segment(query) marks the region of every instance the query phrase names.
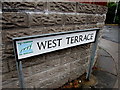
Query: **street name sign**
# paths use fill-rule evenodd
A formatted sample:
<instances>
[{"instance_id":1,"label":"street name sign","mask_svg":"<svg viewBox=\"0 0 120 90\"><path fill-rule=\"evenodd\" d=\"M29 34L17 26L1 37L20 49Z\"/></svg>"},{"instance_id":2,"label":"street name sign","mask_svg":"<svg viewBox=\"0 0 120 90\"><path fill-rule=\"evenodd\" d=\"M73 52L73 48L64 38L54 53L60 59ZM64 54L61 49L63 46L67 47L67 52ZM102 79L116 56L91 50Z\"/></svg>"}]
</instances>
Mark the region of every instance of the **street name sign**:
<instances>
[{"instance_id":1,"label":"street name sign","mask_svg":"<svg viewBox=\"0 0 120 90\"><path fill-rule=\"evenodd\" d=\"M84 44L90 43L95 41L96 34L98 29L96 28L93 29L79 30L64 32L49 34L40 35L30 36L25 37L13 38L15 51L17 59L19 60L33 56L34 56L50 52L71 47Z\"/></svg>"}]
</instances>

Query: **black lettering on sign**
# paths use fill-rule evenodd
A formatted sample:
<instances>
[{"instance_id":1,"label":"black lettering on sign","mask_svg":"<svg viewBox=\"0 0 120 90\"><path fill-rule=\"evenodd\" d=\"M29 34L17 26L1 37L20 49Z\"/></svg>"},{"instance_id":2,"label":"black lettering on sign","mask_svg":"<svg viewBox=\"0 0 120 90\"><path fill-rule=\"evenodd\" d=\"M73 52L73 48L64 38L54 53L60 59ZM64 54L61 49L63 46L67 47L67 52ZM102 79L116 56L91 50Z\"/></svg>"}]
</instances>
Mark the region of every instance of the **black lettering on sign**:
<instances>
[{"instance_id":1,"label":"black lettering on sign","mask_svg":"<svg viewBox=\"0 0 120 90\"><path fill-rule=\"evenodd\" d=\"M40 45L38 41L37 44L39 48L39 50L41 50L43 46L43 49L45 49L47 41L43 42L45 43L41 42Z\"/></svg>"},{"instance_id":2,"label":"black lettering on sign","mask_svg":"<svg viewBox=\"0 0 120 90\"><path fill-rule=\"evenodd\" d=\"M48 40L48 48L52 48L52 40Z\"/></svg>"},{"instance_id":3,"label":"black lettering on sign","mask_svg":"<svg viewBox=\"0 0 120 90\"><path fill-rule=\"evenodd\" d=\"M81 35L79 35L79 42L84 40L81 39L84 37Z\"/></svg>"},{"instance_id":4,"label":"black lettering on sign","mask_svg":"<svg viewBox=\"0 0 120 90\"><path fill-rule=\"evenodd\" d=\"M75 43L74 42L74 37L75 36L71 37L71 44Z\"/></svg>"},{"instance_id":5,"label":"black lettering on sign","mask_svg":"<svg viewBox=\"0 0 120 90\"><path fill-rule=\"evenodd\" d=\"M62 45L61 44L61 42L59 42L63 39L61 38L56 40L58 40L58 46Z\"/></svg>"},{"instance_id":6,"label":"black lettering on sign","mask_svg":"<svg viewBox=\"0 0 120 90\"><path fill-rule=\"evenodd\" d=\"M70 40L69 41L70 37L65 38L67 39L67 44L69 44Z\"/></svg>"},{"instance_id":7,"label":"black lettering on sign","mask_svg":"<svg viewBox=\"0 0 120 90\"><path fill-rule=\"evenodd\" d=\"M85 41L86 40L87 42L87 35L85 35L83 41Z\"/></svg>"},{"instance_id":8,"label":"black lettering on sign","mask_svg":"<svg viewBox=\"0 0 120 90\"><path fill-rule=\"evenodd\" d=\"M74 40L75 43L78 42L78 36L75 36L75 42Z\"/></svg>"},{"instance_id":9,"label":"black lettering on sign","mask_svg":"<svg viewBox=\"0 0 120 90\"><path fill-rule=\"evenodd\" d=\"M90 39L92 40L93 38L93 34L92 32Z\"/></svg>"},{"instance_id":10,"label":"black lettering on sign","mask_svg":"<svg viewBox=\"0 0 120 90\"><path fill-rule=\"evenodd\" d=\"M57 43L56 45L56 39L54 39L53 42L53 47L56 47Z\"/></svg>"},{"instance_id":11,"label":"black lettering on sign","mask_svg":"<svg viewBox=\"0 0 120 90\"><path fill-rule=\"evenodd\" d=\"M62 38L58 39L49 40L41 42L37 42L37 43L39 50L40 50L48 48L49 50L49 48L53 48L61 45L61 42Z\"/></svg>"}]
</instances>

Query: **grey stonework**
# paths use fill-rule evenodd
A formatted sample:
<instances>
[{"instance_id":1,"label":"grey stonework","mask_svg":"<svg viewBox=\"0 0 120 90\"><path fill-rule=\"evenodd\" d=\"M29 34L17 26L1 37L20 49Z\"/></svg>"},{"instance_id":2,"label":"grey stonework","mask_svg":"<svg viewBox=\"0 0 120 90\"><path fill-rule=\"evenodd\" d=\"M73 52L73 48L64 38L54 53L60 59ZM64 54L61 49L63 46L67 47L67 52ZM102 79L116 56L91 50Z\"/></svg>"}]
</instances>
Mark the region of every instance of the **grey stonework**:
<instances>
[{"instance_id":1,"label":"grey stonework","mask_svg":"<svg viewBox=\"0 0 120 90\"><path fill-rule=\"evenodd\" d=\"M45 2L36 2L38 3L34 2L2 2L2 9L6 11L17 12L15 11L25 10L29 10L31 11L34 10L32 11L37 10L42 11L46 8L44 8L45 6Z\"/></svg>"},{"instance_id":2,"label":"grey stonework","mask_svg":"<svg viewBox=\"0 0 120 90\"><path fill-rule=\"evenodd\" d=\"M2 7L3 11L2 16L2 20L0 20L2 24L2 56L2 87L5 88L17 88L19 87L18 78L16 67L16 63L14 55L12 38L14 37L18 37L36 35L44 34L49 33L65 32L70 31L81 29L98 28L102 28L104 25L105 18L107 10L108 9L104 6L86 4L75 2L2 2ZM52 52L34 57L28 58L23 60L23 71L25 79L25 83L26 87L31 88L56 88L61 86L67 82L72 80L76 78L85 73L88 68L89 59L90 57L91 48L92 42L91 44L87 44L73 47L65 49Z\"/></svg>"},{"instance_id":3,"label":"grey stonework","mask_svg":"<svg viewBox=\"0 0 120 90\"><path fill-rule=\"evenodd\" d=\"M76 3L74 2L50 2L49 5L49 9L50 11L61 12L76 12Z\"/></svg>"},{"instance_id":4,"label":"grey stonework","mask_svg":"<svg viewBox=\"0 0 120 90\"><path fill-rule=\"evenodd\" d=\"M10 12L5 12L1 15L3 15L2 18L2 27L3 29L14 28L18 27L21 28L29 27L38 26L44 27L47 26L56 26L61 25L59 26L66 25L72 25L74 24L79 25L90 24L94 24L101 23L105 21L105 15L88 14L72 14L74 15L70 14L58 14L60 13L54 14L54 13L47 15L49 14L41 13L26 13Z\"/></svg>"}]
</instances>

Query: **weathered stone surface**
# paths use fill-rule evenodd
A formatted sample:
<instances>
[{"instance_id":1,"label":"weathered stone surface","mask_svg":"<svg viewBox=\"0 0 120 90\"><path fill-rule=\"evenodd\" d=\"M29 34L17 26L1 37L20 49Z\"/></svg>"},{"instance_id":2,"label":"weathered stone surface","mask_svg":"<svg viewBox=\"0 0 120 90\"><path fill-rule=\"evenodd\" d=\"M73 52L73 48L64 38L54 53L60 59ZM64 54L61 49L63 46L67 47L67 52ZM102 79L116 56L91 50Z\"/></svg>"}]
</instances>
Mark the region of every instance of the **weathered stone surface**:
<instances>
[{"instance_id":1,"label":"weathered stone surface","mask_svg":"<svg viewBox=\"0 0 120 90\"><path fill-rule=\"evenodd\" d=\"M36 2L36 10L42 11L46 9L47 8L46 3L47 2Z\"/></svg>"},{"instance_id":2,"label":"weathered stone surface","mask_svg":"<svg viewBox=\"0 0 120 90\"><path fill-rule=\"evenodd\" d=\"M75 12L76 10L76 3L74 2L51 2L49 3L50 7L50 11L63 12Z\"/></svg>"},{"instance_id":3,"label":"weathered stone surface","mask_svg":"<svg viewBox=\"0 0 120 90\"><path fill-rule=\"evenodd\" d=\"M68 64L70 63L66 64L56 67L55 68L48 71L47 72L46 76L51 77L52 77L59 74L63 73L70 72L70 64Z\"/></svg>"},{"instance_id":4,"label":"weathered stone surface","mask_svg":"<svg viewBox=\"0 0 120 90\"><path fill-rule=\"evenodd\" d=\"M31 25L35 26L39 25L43 26L50 25L48 26L58 25L62 25L62 15L58 14L48 14L50 15L42 14L31 14Z\"/></svg>"},{"instance_id":5,"label":"weathered stone surface","mask_svg":"<svg viewBox=\"0 0 120 90\"><path fill-rule=\"evenodd\" d=\"M74 54L75 51L76 54L79 50L79 53L84 52L89 52L86 50L89 50L91 45L92 44L84 44L86 45L75 46L77 47L72 47L71 50Z\"/></svg>"},{"instance_id":6,"label":"weathered stone surface","mask_svg":"<svg viewBox=\"0 0 120 90\"><path fill-rule=\"evenodd\" d=\"M66 25L71 24L85 24L87 22L87 18L86 15L65 15L65 24L68 24Z\"/></svg>"},{"instance_id":7,"label":"weathered stone surface","mask_svg":"<svg viewBox=\"0 0 120 90\"><path fill-rule=\"evenodd\" d=\"M58 79L56 75L57 80L56 81L51 83L52 84L48 84L44 86L42 87L44 88L56 88L60 87L65 84L65 83L69 81L70 73L68 71L67 73L63 73L58 76Z\"/></svg>"},{"instance_id":8,"label":"weathered stone surface","mask_svg":"<svg viewBox=\"0 0 120 90\"><path fill-rule=\"evenodd\" d=\"M13 79L13 81L18 80L18 74L17 70L15 71L11 71L3 74L2 76L2 80L3 84L5 84L12 81Z\"/></svg>"},{"instance_id":9,"label":"weathered stone surface","mask_svg":"<svg viewBox=\"0 0 120 90\"><path fill-rule=\"evenodd\" d=\"M16 88L20 88L19 83L19 81L15 81L13 80L12 82L12 80L6 84L2 84L2 89L7 89L5 88L9 89L7 88L11 89Z\"/></svg>"},{"instance_id":10,"label":"weathered stone surface","mask_svg":"<svg viewBox=\"0 0 120 90\"><path fill-rule=\"evenodd\" d=\"M87 24L96 24L98 21L98 16L92 15L87 15Z\"/></svg>"},{"instance_id":11,"label":"weathered stone surface","mask_svg":"<svg viewBox=\"0 0 120 90\"><path fill-rule=\"evenodd\" d=\"M80 76L85 73L88 67L88 63L81 66L77 66L79 67L73 69L72 66L70 70L71 70L70 73L70 80L69 78L70 81L75 79L79 77Z\"/></svg>"},{"instance_id":12,"label":"weathered stone surface","mask_svg":"<svg viewBox=\"0 0 120 90\"><path fill-rule=\"evenodd\" d=\"M35 84L35 88L46 88L50 87L53 88L54 87L54 83L55 85L58 81L59 83L59 76L58 75L51 78L46 79L40 82L35 82L34 86Z\"/></svg>"},{"instance_id":13,"label":"weathered stone surface","mask_svg":"<svg viewBox=\"0 0 120 90\"><path fill-rule=\"evenodd\" d=\"M51 69L44 71L40 73L38 73L29 77L25 78L25 80L29 87L29 84L33 83L33 85L37 85L37 89L39 84L39 87L42 87L48 84L53 83L53 81L49 80L49 79L59 75L63 73L70 72L70 64L67 64L53 68L49 68Z\"/></svg>"},{"instance_id":14,"label":"weathered stone surface","mask_svg":"<svg viewBox=\"0 0 120 90\"><path fill-rule=\"evenodd\" d=\"M74 24L96 24L98 22L104 22L105 20L105 16L103 15L97 15L99 16L95 15L88 15L83 14L79 15L65 15L65 22L63 22L67 25Z\"/></svg>"},{"instance_id":15,"label":"weathered stone surface","mask_svg":"<svg viewBox=\"0 0 120 90\"><path fill-rule=\"evenodd\" d=\"M66 20L65 18L65 24L85 24L86 22L86 18L87 20L86 15L65 15Z\"/></svg>"},{"instance_id":16,"label":"weathered stone surface","mask_svg":"<svg viewBox=\"0 0 120 90\"><path fill-rule=\"evenodd\" d=\"M29 25L28 19L29 21L28 16L26 13L9 12L5 12L7 13L3 12L2 17L2 28L7 28L20 27L28 27Z\"/></svg>"},{"instance_id":17,"label":"weathered stone surface","mask_svg":"<svg viewBox=\"0 0 120 90\"><path fill-rule=\"evenodd\" d=\"M60 59L56 59L50 60L51 59L46 59L46 62L36 65L35 65L31 67L34 74L37 73L39 73L50 69L51 68L55 68L59 66L60 64Z\"/></svg>"},{"instance_id":18,"label":"weathered stone surface","mask_svg":"<svg viewBox=\"0 0 120 90\"><path fill-rule=\"evenodd\" d=\"M77 6L77 11L78 13L82 13L95 14L106 14L107 12L107 7L105 6L96 5L92 4L78 3Z\"/></svg>"},{"instance_id":19,"label":"weathered stone surface","mask_svg":"<svg viewBox=\"0 0 120 90\"><path fill-rule=\"evenodd\" d=\"M10 12L14 12L23 10L26 11L44 11L46 8L46 2L2 2L2 10L5 12L9 11Z\"/></svg>"},{"instance_id":20,"label":"weathered stone surface","mask_svg":"<svg viewBox=\"0 0 120 90\"><path fill-rule=\"evenodd\" d=\"M25 28L11 29L7 29L2 31L3 33L1 34L3 34L2 38L3 42L7 45L8 43L12 45L12 38L19 37L29 36L34 35L39 35L45 33L44 29L40 27L36 27L38 28ZM18 33L19 33L19 34L18 35ZM10 47L11 47L11 46L10 45Z\"/></svg>"},{"instance_id":21,"label":"weathered stone surface","mask_svg":"<svg viewBox=\"0 0 120 90\"><path fill-rule=\"evenodd\" d=\"M97 22L100 23L104 23L106 18L104 15L99 15L97 18Z\"/></svg>"},{"instance_id":22,"label":"weathered stone surface","mask_svg":"<svg viewBox=\"0 0 120 90\"><path fill-rule=\"evenodd\" d=\"M7 61L2 61L2 73L6 73L10 71L9 70L8 61L6 60Z\"/></svg>"},{"instance_id":23,"label":"weathered stone surface","mask_svg":"<svg viewBox=\"0 0 120 90\"><path fill-rule=\"evenodd\" d=\"M96 10L97 8L96 13L101 14L106 14L108 9L106 6L97 5Z\"/></svg>"},{"instance_id":24,"label":"weathered stone surface","mask_svg":"<svg viewBox=\"0 0 120 90\"><path fill-rule=\"evenodd\" d=\"M2 2L2 7L3 11L5 8L6 10L9 9L14 9L15 5L14 7L15 2Z\"/></svg>"},{"instance_id":25,"label":"weathered stone surface","mask_svg":"<svg viewBox=\"0 0 120 90\"><path fill-rule=\"evenodd\" d=\"M89 63L88 62L89 57L87 57L83 59L79 59L70 63L70 67L73 69L75 69L81 66L82 65L87 64L85 63Z\"/></svg>"},{"instance_id":26,"label":"weathered stone surface","mask_svg":"<svg viewBox=\"0 0 120 90\"><path fill-rule=\"evenodd\" d=\"M60 58L60 65L63 65L71 62L75 60L74 59L70 57L70 54L66 56Z\"/></svg>"},{"instance_id":27,"label":"weathered stone surface","mask_svg":"<svg viewBox=\"0 0 120 90\"><path fill-rule=\"evenodd\" d=\"M6 43L5 45L5 49L3 49L4 52L2 53L9 54L13 55L14 54L13 47L13 43L12 42L10 43Z\"/></svg>"},{"instance_id":28,"label":"weathered stone surface","mask_svg":"<svg viewBox=\"0 0 120 90\"><path fill-rule=\"evenodd\" d=\"M92 14L96 13L96 5L91 4L79 3L77 5L77 12L80 13L88 13Z\"/></svg>"},{"instance_id":29,"label":"weathered stone surface","mask_svg":"<svg viewBox=\"0 0 120 90\"><path fill-rule=\"evenodd\" d=\"M9 11L7 10L14 12L14 11L27 10L31 10L29 11L33 10L31 11L35 10L38 10L43 11L44 10L45 2L36 2L38 3L34 2L2 2L2 7L3 11Z\"/></svg>"}]
</instances>

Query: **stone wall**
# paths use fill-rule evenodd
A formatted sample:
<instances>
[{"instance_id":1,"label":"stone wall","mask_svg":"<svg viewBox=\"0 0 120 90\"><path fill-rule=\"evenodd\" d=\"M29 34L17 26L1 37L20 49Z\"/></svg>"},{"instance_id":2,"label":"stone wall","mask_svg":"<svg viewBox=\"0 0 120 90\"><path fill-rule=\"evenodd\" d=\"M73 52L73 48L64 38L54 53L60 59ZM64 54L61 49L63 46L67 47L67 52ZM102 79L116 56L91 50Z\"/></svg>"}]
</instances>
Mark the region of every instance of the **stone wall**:
<instances>
[{"instance_id":1,"label":"stone wall","mask_svg":"<svg viewBox=\"0 0 120 90\"><path fill-rule=\"evenodd\" d=\"M14 55L13 48L12 38L14 37L18 37L34 35L38 35L47 33L64 32L72 30L94 28L101 28L104 26L104 22L106 17L107 8L104 6L94 5L90 4L86 4L75 2L2 2L2 21L1 19L2 27L2 84L3 88L17 88L19 87L18 78L16 67L16 63ZM91 46L93 44L84 44L86 45L82 45L69 48L62 50L52 52L34 57L28 58L23 60L23 71L25 79L25 86L29 88L55 88L59 87L67 82L72 80L78 77L84 73L86 72L89 61L90 56Z\"/></svg>"}]
</instances>

